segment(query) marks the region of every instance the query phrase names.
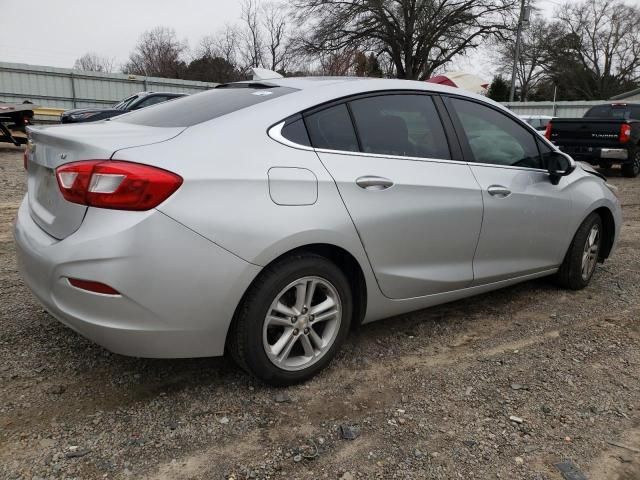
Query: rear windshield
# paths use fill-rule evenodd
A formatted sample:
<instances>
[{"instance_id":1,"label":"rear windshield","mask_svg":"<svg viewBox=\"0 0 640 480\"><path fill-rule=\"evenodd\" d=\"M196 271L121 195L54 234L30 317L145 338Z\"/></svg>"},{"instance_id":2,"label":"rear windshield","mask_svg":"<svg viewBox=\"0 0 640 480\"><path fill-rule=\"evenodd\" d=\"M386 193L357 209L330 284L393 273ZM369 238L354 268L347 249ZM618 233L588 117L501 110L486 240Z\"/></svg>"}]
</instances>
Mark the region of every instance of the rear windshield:
<instances>
[{"instance_id":1,"label":"rear windshield","mask_svg":"<svg viewBox=\"0 0 640 480\"><path fill-rule=\"evenodd\" d=\"M221 86L208 91L188 96L123 115L111 120L114 121L154 127L189 127L242 109L260 103L297 91L293 88L270 85L250 84L233 84Z\"/></svg>"},{"instance_id":2,"label":"rear windshield","mask_svg":"<svg viewBox=\"0 0 640 480\"><path fill-rule=\"evenodd\" d=\"M598 118L596 117L605 118L630 119L636 119L640 120L640 105L599 105L592 108L585 113L584 117Z\"/></svg>"}]
</instances>

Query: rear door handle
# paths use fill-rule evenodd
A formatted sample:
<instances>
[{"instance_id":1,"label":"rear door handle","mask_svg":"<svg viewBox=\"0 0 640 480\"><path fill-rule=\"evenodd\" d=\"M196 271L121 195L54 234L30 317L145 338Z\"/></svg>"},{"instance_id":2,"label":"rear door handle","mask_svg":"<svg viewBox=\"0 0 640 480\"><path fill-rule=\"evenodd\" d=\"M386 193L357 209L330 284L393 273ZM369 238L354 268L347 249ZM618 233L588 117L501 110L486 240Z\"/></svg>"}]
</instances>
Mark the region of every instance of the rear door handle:
<instances>
[{"instance_id":1,"label":"rear door handle","mask_svg":"<svg viewBox=\"0 0 640 480\"><path fill-rule=\"evenodd\" d=\"M507 188L501 185L492 185L488 187L487 192L491 195L496 197L503 198L508 197L511 193L511 191Z\"/></svg>"},{"instance_id":2,"label":"rear door handle","mask_svg":"<svg viewBox=\"0 0 640 480\"><path fill-rule=\"evenodd\" d=\"M360 187L366 190L384 190L390 187L394 184L392 180L383 177L373 176L363 176L356 179L356 184Z\"/></svg>"}]
</instances>

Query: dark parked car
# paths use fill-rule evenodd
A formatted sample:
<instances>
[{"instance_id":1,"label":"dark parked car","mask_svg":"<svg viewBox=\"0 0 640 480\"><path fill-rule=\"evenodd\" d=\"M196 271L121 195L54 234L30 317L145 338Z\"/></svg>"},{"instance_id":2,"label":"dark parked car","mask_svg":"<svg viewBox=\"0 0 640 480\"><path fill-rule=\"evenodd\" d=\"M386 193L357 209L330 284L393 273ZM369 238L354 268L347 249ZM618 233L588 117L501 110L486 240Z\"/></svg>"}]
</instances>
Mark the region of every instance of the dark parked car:
<instances>
[{"instance_id":1,"label":"dark parked car","mask_svg":"<svg viewBox=\"0 0 640 480\"><path fill-rule=\"evenodd\" d=\"M547 126L545 136L558 146L562 151L567 153L577 160L585 161L603 168L609 168L615 163L620 163L622 170L622 175L629 177L637 177L640 173L640 104L613 103L594 106L585 113L584 117L579 119L569 118L555 118Z\"/></svg>"},{"instance_id":2,"label":"dark parked car","mask_svg":"<svg viewBox=\"0 0 640 480\"><path fill-rule=\"evenodd\" d=\"M143 108L187 95L183 93L157 92L141 92L123 100L114 106L106 108L88 108L67 110L61 114L61 123L77 123L98 121L117 116L127 112Z\"/></svg>"}]
</instances>

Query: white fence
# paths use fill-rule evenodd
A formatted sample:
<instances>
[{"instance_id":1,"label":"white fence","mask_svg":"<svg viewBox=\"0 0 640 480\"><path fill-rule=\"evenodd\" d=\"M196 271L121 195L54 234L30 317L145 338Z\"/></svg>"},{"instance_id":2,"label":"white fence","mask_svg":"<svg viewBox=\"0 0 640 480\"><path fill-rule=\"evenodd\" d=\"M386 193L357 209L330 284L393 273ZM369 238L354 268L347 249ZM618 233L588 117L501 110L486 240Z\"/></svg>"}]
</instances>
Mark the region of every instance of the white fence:
<instances>
[{"instance_id":1,"label":"white fence","mask_svg":"<svg viewBox=\"0 0 640 480\"><path fill-rule=\"evenodd\" d=\"M608 102L606 99L599 101L570 101L548 102L503 102L504 105L518 115L547 115L555 117L576 118L582 117L585 112L593 106Z\"/></svg>"},{"instance_id":2,"label":"white fence","mask_svg":"<svg viewBox=\"0 0 640 480\"><path fill-rule=\"evenodd\" d=\"M157 91L187 93L194 93L215 87L215 83L127 75L123 74L86 72L53 67L0 62L0 102L21 103L26 100L43 107L64 109L112 105L133 94L142 91Z\"/></svg>"}]
</instances>

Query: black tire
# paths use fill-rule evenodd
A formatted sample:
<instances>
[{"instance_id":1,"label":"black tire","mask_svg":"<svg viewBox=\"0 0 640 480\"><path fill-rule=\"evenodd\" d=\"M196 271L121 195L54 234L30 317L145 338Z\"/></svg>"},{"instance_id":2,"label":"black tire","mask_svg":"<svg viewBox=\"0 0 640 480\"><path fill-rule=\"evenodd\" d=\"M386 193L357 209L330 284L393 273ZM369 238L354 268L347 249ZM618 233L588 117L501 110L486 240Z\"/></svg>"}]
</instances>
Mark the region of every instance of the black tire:
<instances>
[{"instance_id":1,"label":"black tire","mask_svg":"<svg viewBox=\"0 0 640 480\"><path fill-rule=\"evenodd\" d=\"M602 220L600 216L594 212L589 215L582 223L578 229L566 254L563 262L559 270L556 275L556 282L561 287L573 290L579 290L585 288L589 283L595 270L595 263L587 275L583 275L583 256L589 236L595 226L598 228L598 238L597 249L595 253L596 263L602 246L603 233L604 233Z\"/></svg>"},{"instance_id":2,"label":"black tire","mask_svg":"<svg viewBox=\"0 0 640 480\"><path fill-rule=\"evenodd\" d=\"M626 177L637 177L640 173L640 147L638 147L629 151L630 155L630 160L623 164L622 165L622 175Z\"/></svg>"},{"instance_id":3,"label":"black tire","mask_svg":"<svg viewBox=\"0 0 640 480\"><path fill-rule=\"evenodd\" d=\"M241 368L258 379L273 386L286 386L302 382L314 376L330 363L349 333L353 309L352 293L346 276L334 263L324 257L314 254L301 253L293 255L267 267L254 282L245 295L237 311L228 335L227 348L232 357ZM283 289L299 279L312 276L320 278L333 286L340 299L342 315L333 342L322 356L310 366L300 370L292 371L277 367L268 356L263 341L263 328L271 306Z\"/></svg>"}]
</instances>

